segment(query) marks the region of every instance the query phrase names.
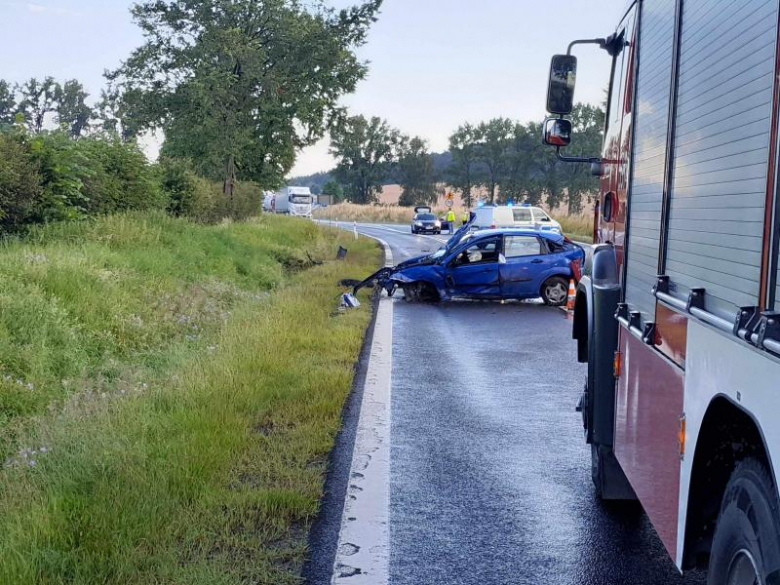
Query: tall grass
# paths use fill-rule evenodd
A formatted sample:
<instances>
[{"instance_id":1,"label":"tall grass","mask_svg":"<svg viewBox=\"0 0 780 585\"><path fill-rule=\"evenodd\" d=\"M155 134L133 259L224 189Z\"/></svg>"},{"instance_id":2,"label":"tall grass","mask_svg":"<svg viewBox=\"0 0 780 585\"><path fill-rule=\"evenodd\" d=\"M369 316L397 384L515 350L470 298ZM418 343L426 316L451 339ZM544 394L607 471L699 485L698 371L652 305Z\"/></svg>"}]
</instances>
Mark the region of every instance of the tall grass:
<instances>
[{"instance_id":1,"label":"tall grass","mask_svg":"<svg viewBox=\"0 0 780 585\"><path fill-rule=\"evenodd\" d=\"M315 210L315 217L319 219L328 219L340 221L353 221L369 223L409 223L414 215L414 208L395 205L362 205L350 203L341 203ZM442 215L447 212L447 208L435 208L434 212Z\"/></svg>"},{"instance_id":2,"label":"tall grass","mask_svg":"<svg viewBox=\"0 0 780 585\"><path fill-rule=\"evenodd\" d=\"M587 215L583 214L577 215L553 215L553 217L560 222L564 233L570 237L588 243L593 242L593 228L594 220L592 215Z\"/></svg>"},{"instance_id":3,"label":"tall grass","mask_svg":"<svg viewBox=\"0 0 780 585\"><path fill-rule=\"evenodd\" d=\"M378 251L371 242L355 242L301 220L273 217L251 222L204 227L156 214L112 217L89 224L64 224L39 230L31 241L8 243L0 253L0 353L3 357L1 443L7 461L0 474L0 583L82 583L281 584L298 582L308 524L317 510L327 455L337 430L369 312L365 309L334 317L338 278L364 276L378 263ZM349 261L311 267L307 256L329 259L339 242L350 248Z\"/></svg>"}]
</instances>

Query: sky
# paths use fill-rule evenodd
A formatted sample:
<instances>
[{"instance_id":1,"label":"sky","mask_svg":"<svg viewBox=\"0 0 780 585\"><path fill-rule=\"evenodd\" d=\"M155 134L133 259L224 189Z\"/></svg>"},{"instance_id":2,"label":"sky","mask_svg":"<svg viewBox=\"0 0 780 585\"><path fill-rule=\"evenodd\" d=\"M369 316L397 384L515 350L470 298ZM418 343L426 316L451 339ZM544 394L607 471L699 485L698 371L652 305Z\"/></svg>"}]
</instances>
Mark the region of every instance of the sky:
<instances>
[{"instance_id":1,"label":"sky","mask_svg":"<svg viewBox=\"0 0 780 585\"><path fill-rule=\"evenodd\" d=\"M342 99L352 113L382 117L406 134L424 137L433 151L446 150L449 136L462 122L477 122L500 116L526 121L543 119L549 59L553 54L563 52L572 39L608 36L615 28L627 1L618 0L385 0L381 15L369 34L368 43L357 51L360 58L370 63L368 77L359 84L355 93ZM50 75L60 80L78 78L96 98L104 86L103 71L117 67L142 40L141 32L131 21L129 0L0 0L0 78L13 82ZM579 60L576 101L602 103L609 73L609 60L605 52L587 46L576 49ZM331 169L334 165L326 140L301 152L291 176ZM335 8L348 5L358 0L328 0Z\"/></svg>"}]
</instances>

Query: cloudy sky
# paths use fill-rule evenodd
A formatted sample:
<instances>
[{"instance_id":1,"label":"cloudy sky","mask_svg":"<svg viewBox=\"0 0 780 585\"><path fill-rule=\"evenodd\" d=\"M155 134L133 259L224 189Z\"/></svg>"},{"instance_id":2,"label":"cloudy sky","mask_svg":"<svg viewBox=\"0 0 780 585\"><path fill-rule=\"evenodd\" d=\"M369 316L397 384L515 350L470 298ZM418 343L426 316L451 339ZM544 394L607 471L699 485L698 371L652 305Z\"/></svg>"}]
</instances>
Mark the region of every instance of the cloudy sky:
<instances>
[{"instance_id":1,"label":"cloudy sky","mask_svg":"<svg viewBox=\"0 0 780 585\"><path fill-rule=\"evenodd\" d=\"M360 56L371 63L369 77L359 85L357 92L343 100L353 112L384 117L407 134L419 135L429 141L432 150L444 150L452 130L465 121L476 122L500 115L524 121L543 118L547 71L551 54L564 51L570 39L605 36L614 30L626 0L558 0L551 2L532 0L385 0L383 12ZM16 82L48 75L61 79L78 78L97 96L103 86L103 70L116 67L142 39L129 14L130 0L0 0L0 77ZM587 46L576 51L580 59L576 99L596 103L603 101L603 91L607 84L609 63L605 53ZM326 141L301 153L293 174L306 174L332 167ZM347 0L329 0L337 8L351 2Z\"/></svg>"}]
</instances>

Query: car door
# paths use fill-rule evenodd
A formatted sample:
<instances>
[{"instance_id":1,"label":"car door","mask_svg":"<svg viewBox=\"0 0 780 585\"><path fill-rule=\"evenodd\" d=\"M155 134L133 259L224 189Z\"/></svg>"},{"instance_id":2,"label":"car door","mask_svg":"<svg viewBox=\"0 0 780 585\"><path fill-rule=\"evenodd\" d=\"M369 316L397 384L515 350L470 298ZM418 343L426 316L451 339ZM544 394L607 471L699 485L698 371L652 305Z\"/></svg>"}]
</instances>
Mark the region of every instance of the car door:
<instances>
[{"instance_id":1,"label":"car door","mask_svg":"<svg viewBox=\"0 0 780 585\"><path fill-rule=\"evenodd\" d=\"M526 235L504 235L503 254L505 261L500 264L501 296L505 298L532 298L538 296L541 285L541 279L551 266L551 258L539 237L530 234Z\"/></svg>"},{"instance_id":2,"label":"car door","mask_svg":"<svg viewBox=\"0 0 780 585\"><path fill-rule=\"evenodd\" d=\"M451 295L484 298L500 296L501 292L499 269L499 260L501 249L501 236L492 236L473 240L458 251L447 265L446 283Z\"/></svg>"}]
</instances>

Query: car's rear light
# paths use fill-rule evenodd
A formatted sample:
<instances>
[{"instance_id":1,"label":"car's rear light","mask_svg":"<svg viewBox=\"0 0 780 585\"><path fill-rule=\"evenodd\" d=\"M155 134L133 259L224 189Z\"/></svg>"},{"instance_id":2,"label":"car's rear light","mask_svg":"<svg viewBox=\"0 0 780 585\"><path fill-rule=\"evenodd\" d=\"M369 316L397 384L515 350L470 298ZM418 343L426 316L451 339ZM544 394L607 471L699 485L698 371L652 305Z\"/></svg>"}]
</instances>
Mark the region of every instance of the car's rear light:
<instances>
[{"instance_id":1,"label":"car's rear light","mask_svg":"<svg viewBox=\"0 0 780 585\"><path fill-rule=\"evenodd\" d=\"M573 260L571 263L571 268L574 279L578 282L582 279L582 265L580 260Z\"/></svg>"}]
</instances>

